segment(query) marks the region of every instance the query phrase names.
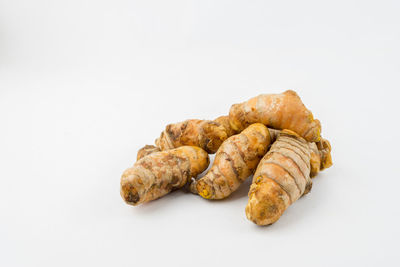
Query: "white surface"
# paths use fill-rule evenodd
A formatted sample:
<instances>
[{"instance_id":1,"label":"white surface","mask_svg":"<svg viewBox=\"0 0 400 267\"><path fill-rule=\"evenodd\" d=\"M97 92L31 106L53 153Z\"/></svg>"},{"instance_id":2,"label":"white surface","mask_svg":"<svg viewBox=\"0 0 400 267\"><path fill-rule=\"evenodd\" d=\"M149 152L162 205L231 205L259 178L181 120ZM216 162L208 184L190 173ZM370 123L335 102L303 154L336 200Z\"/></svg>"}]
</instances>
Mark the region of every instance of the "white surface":
<instances>
[{"instance_id":1,"label":"white surface","mask_svg":"<svg viewBox=\"0 0 400 267\"><path fill-rule=\"evenodd\" d=\"M8 266L356 266L398 266L400 167L398 162L399 148L400 31L400 1L92 1L0 0L0 266ZM291 206L277 223L270 227L259 228L246 219L244 211L247 200L248 183L226 201L210 202L190 194L175 192L160 200L138 207L125 205L119 195L120 174L133 163L139 148L154 141L166 124L190 118L214 118L228 112L230 105L261 93L281 92L286 89L295 89L323 125L323 135L332 142L334 166L320 174L314 181L312 192Z\"/></svg>"}]
</instances>

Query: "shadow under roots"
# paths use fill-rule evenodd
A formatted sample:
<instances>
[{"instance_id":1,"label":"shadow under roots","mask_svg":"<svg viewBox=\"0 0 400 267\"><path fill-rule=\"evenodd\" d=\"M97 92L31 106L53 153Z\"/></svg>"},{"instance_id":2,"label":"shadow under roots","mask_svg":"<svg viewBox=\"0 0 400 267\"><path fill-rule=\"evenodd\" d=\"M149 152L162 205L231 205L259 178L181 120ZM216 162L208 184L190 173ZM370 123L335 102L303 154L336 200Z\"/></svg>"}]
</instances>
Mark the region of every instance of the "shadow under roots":
<instances>
[{"instance_id":1,"label":"shadow under roots","mask_svg":"<svg viewBox=\"0 0 400 267\"><path fill-rule=\"evenodd\" d=\"M187 193L181 190L175 190L164 196L158 199L138 205L139 206L131 206L132 210L135 214L138 214L143 215L157 213L161 211L159 210L170 208L174 206L179 205L179 202L183 201L183 198L189 197L191 197L187 195L192 195L191 193Z\"/></svg>"}]
</instances>

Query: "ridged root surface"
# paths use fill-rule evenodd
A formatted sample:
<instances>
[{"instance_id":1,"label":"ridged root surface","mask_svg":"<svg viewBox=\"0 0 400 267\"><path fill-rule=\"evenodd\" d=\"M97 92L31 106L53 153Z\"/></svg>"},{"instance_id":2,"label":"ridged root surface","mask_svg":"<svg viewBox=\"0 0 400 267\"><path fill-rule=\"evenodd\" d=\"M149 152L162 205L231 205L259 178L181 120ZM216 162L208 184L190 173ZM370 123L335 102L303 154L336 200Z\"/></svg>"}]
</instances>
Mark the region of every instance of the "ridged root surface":
<instances>
[{"instance_id":1,"label":"ridged root surface","mask_svg":"<svg viewBox=\"0 0 400 267\"><path fill-rule=\"evenodd\" d=\"M153 145L146 145L138 151L137 156L137 161L141 159L146 156L156 152L160 152L161 150L157 147Z\"/></svg>"},{"instance_id":2,"label":"ridged root surface","mask_svg":"<svg viewBox=\"0 0 400 267\"><path fill-rule=\"evenodd\" d=\"M248 219L259 225L267 225L276 222L287 208L291 204L305 194L309 192L312 186L312 182L310 176L310 169L311 151L309 143L292 131L283 130L268 152L260 162L254 175L252 184L249 193L249 200L245 211Z\"/></svg>"},{"instance_id":3,"label":"ridged root surface","mask_svg":"<svg viewBox=\"0 0 400 267\"><path fill-rule=\"evenodd\" d=\"M229 137L237 133L235 131L231 126L229 120L229 116L220 116L213 121L220 124L225 128L225 129L228 136Z\"/></svg>"},{"instance_id":4,"label":"ridged root surface","mask_svg":"<svg viewBox=\"0 0 400 267\"><path fill-rule=\"evenodd\" d=\"M252 123L262 123L267 126L277 129L286 129L293 130L308 141L311 142L318 142L320 139L321 125L319 120L313 118L313 114L305 107L297 93L291 90L289 90L279 94L266 94L260 95L240 104L233 104L230 110L229 118L232 129L239 132Z\"/></svg>"},{"instance_id":5,"label":"ridged root surface","mask_svg":"<svg viewBox=\"0 0 400 267\"><path fill-rule=\"evenodd\" d=\"M135 163L134 166L126 170L121 177L121 195L125 202L132 205L136 205L150 201L161 197L176 189L184 187L191 177L195 177L206 169L209 164L209 158L207 152L198 147L188 146L183 146L178 148L165 151L151 153L151 154L144 157Z\"/></svg>"},{"instance_id":6,"label":"ridged root surface","mask_svg":"<svg viewBox=\"0 0 400 267\"><path fill-rule=\"evenodd\" d=\"M323 170L332 166L331 147L330 143L327 139L321 138L320 142L314 143L309 143L309 147L311 151L311 161L310 159L311 166L311 170L310 174L311 178L315 177L318 173L319 172Z\"/></svg>"},{"instance_id":7,"label":"ridged root surface","mask_svg":"<svg viewBox=\"0 0 400 267\"><path fill-rule=\"evenodd\" d=\"M215 153L219 147L229 136L225 127L219 122L208 120L191 119L186 121L167 125L165 129L160 136L155 142L157 147L158 147L162 150L166 150L186 145L191 146L196 146L200 147L209 153Z\"/></svg>"},{"instance_id":8,"label":"ridged root surface","mask_svg":"<svg viewBox=\"0 0 400 267\"><path fill-rule=\"evenodd\" d=\"M217 151L213 165L204 177L193 183L191 187L192 192L197 193L204 198L209 199L222 199L227 197L239 187L241 183L253 173L257 166L260 160L266 152L271 142L271 137L267 127L259 123L251 125L239 134L232 136L225 141Z\"/></svg>"}]
</instances>

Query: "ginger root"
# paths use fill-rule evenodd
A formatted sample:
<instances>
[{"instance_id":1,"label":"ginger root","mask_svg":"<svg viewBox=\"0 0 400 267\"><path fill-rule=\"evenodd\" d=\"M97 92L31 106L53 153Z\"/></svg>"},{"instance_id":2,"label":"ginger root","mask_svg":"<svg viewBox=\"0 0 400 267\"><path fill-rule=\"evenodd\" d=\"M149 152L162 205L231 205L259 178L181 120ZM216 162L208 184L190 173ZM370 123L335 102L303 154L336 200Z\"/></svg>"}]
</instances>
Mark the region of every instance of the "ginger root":
<instances>
[{"instance_id":1,"label":"ginger root","mask_svg":"<svg viewBox=\"0 0 400 267\"><path fill-rule=\"evenodd\" d=\"M121 195L125 202L132 205L138 205L161 197L176 189L190 187L191 191L207 199L223 199L233 193L254 172L252 184L250 188L246 214L248 219L259 225L267 225L276 222L288 207L312 188L312 178L324 169L332 166L331 147L329 141L321 137L321 124L305 106L296 92L289 90L279 94L263 94L242 103L232 105L228 116L221 116L213 120L205 120L193 119L167 125L165 129L155 141L155 145L146 145L137 152L137 162L123 173L121 179ZM197 180L193 179L208 168L209 162L208 154L216 153L214 163L206 175Z\"/></svg>"},{"instance_id":2,"label":"ginger root","mask_svg":"<svg viewBox=\"0 0 400 267\"><path fill-rule=\"evenodd\" d=\"M222 125L225 129L229 138L231 136L235 134L237 134L236 133L231 126L229 120L229 116L221 116L217 118L213 121Z\"/></svg>"},{"instance_id":3,"label":"ginger root","mask_svg":"<svg viewBox=\"0 0 400 267\"><path fill-rule=\"evenodd\" d=\"M161 151L158 147L151 145L146 145L138 151L137 156L137 161L144 157L148 155L156 152L160 152Z\"/></svg>"},{"instance_id":4,"label":"ginger root","mask_svg":"<svg viewBox=\"0 0 400 267\"><path fill-rule=\"evenodd\" d=\"M311 163L310 177L313 178L321 171L332 166L332 160L330 152L331 152L331 146L328 140L321 137L321 140L317 142L310 142L308 143L310 150L310 165ZM281 131L270 128L268 128L271 138L272 142L274 142Z\"/></svg>"},{"instance_id":5,"label":"ginger root","mask_svg":"<svg viewBox=\"0 0 400 267\"><path fill-rule=\"evenodd\" d=\"M146 145L140 149L137 154L137 160L138 160L152 153L162 151L157 147L153 145ZM235 134L235 131L230 127L229 120L229 116L221 116L214 120L214 121L221 124L223 126L224 126L229 137ZM271 141L275 140L280 131L281 130L270 129L271 128L268 129L271 135Z\"/></svg>"},{"instance_id":6,"label":"ginger root","mask_svg":"<svg viewBox=\"0 0 400 267\"><path fill-rule=\"evenodd\" d=\"M258 122L266 125L275 129L288 129L296 132L305 139L310 142L318 142L320 139L321 125L319 120L313 118L313 114L305 107L297 93L291 90L288 90L281 94L265 94L252 98L246 102L232 105L229 115L230 124L232 129L239 132L251 124Z\"/></svg>"},{"instance_id":7,"label":"ginger root","mask_svg":"<svg viewBox=\"0 0 400 267\"><path fill-rule=\"evenodd\" d=\"M331 150L331 146L329 141L321 137L320 141L316 143L309 143L309 147L311 151L311 155L310 153L311 159L310 158L311 169L310 174L311 178L316 177L317 173L323 170L332 166Z\"/></svg>"},{"instance_id":8,"label":"ginger root","mask_svg":"<svg viewBox=\"0 0 400 267\"><path fill-rule=\"evenodd\" d=\"M276 222L289 205L311 190L312 184L310 176L312 165L312 155L314 155L314 165L313 170L315 175L321 169L328 167L332 164L330 153L330 146L328 141L323 138L321 146L314 143L309 143L293 131L287 130L283 130L279 135L277 139L271 147L270 151L266 154L260 162L254 175L252 184L249 193L249 200L245 211L248 219L259 225L267 225Z\"/></svg>"},{"instance_id":9,"label":"ginger root","mask_svg":"<svg viewBox=\"0 0 400 267\"><path fill-rule=\"evenodd\" d=\"M271 142L271 137L267 127L260 123L256 123L251 125L239 134L232 136L223 142L216 154L214 162L212 166L205 176L196 181L191 184L191 191L198 194L204 198L209 199L222 199L227 197L239 187L241 183L253 173L259 162L266 152Z\"/></svg>"},{"instance_id":10,"label":"ginger root","mask_svg":"<svg viewBox=\"0 0 400 267\"><path fill-rule=\"evenodd\" d=\"M125 202L132 205L137 205L143 203L162 197L173 190L185 186L191 177L195 177L206 169L209 164L209 158L207 152L198 147L190 146L183 146L178 148L165 151L151 153L138 161L130 168L125 171L121 178L121 195Z\"/></svg>"},{"instance_id":11,"label":"ginger root","mask_svg":"<svg viewBox=\"0 0 400 267\"><path fill-rule=\"evenodd\" d=\"M226 128L219 122L208 120L191 119L181 122L167 125L165 129L160 136L155 142L157 147L158 147L162 150L166 150L186 145L200 147L209 153L215 153L219 147L229 136Z\"/></svg>"}]
</instances>

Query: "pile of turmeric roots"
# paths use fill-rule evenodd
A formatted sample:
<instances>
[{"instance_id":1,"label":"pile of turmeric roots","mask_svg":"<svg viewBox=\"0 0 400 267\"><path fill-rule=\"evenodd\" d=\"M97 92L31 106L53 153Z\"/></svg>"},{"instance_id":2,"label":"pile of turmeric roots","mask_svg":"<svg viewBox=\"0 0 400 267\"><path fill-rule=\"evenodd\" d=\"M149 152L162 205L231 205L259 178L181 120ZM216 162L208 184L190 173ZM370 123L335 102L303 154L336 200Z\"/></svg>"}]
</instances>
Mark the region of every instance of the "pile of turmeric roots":
<instances>
[{"instance_id":1,"label":"pile of turmeric roots","mask_svg":"<svg viewBox=\"0 0 400 267\"><path fill-rule=\"evenodd\" d=\"M178 123L168 125L155 142L155 146L147 145L138 151L136 163L124 172L121 179L121 196L127 204L136 205L157 199L178 188L188 188L192 193L197 194L206 199L224 199L233 193L248 178L253 174L253 180L248 194L249 198L245 211L247 218L258 225L268 225L277 221L289 205L311 190L313 177L320 171L332 165L330 142L321 137L321 124L304 105L296 92L289 90L279 94L263 94L242 103L232 105L228 116L221 116L214 120L203 120L193 119ZM210 161L208 154L216 153L213 164L203 177L196 177L207 169Z\"/></svg>"}]
</instances>

